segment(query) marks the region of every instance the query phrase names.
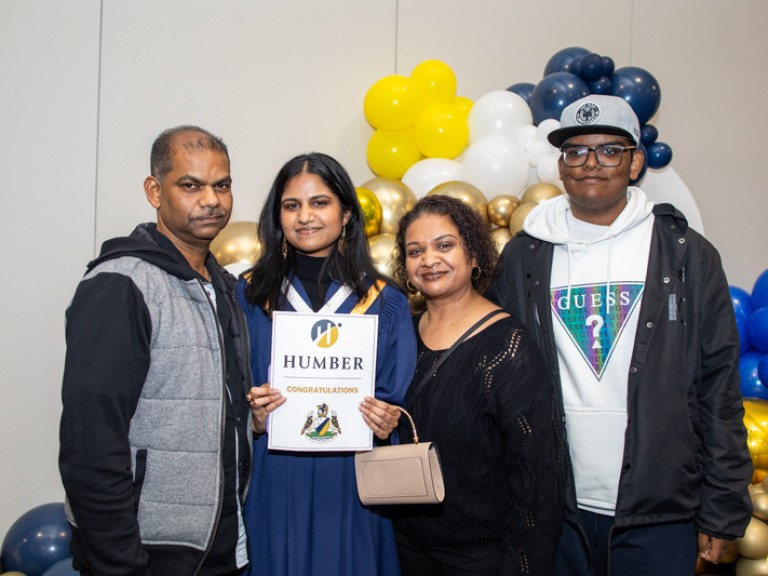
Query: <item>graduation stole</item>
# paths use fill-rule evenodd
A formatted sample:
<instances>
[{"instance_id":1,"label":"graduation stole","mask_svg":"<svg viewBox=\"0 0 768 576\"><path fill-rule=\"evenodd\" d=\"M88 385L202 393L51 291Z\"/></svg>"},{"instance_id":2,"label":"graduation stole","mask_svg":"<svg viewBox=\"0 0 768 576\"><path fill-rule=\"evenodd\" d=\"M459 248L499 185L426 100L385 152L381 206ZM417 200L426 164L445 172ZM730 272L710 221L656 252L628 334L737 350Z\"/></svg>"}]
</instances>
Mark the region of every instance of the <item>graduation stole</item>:
<instances>
[{"instance_id":1,"label":"graduation stole","mask_svg":"<svg viewBox=\"0 0 768 576\"><path fill-rule=\"evenodd\" d=\"M316 312L313 311L308 303L303 300L295 288L290 283L287 279L283 279L282 290L287 300L297 312L324 314L330 313L334 313L352 293L352 289L346 285L341 286L336 292L324 305L321 309ZM359 301L350 313L355 314L364 314L370 306L381 292L386 283L382 280L378 280L370 287L366 296Z\"/></svg>"}]
</instances>

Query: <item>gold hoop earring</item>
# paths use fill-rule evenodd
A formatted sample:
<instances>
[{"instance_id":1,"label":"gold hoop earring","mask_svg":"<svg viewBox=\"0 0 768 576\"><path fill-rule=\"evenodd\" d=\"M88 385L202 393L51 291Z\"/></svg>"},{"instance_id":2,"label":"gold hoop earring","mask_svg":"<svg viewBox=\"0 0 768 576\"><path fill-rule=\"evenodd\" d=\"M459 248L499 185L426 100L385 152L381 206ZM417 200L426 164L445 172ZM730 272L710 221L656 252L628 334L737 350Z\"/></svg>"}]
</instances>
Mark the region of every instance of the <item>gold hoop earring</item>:
<instances>
[{"instance_id":1,"label":"gold hoop earring","mask_svg":"<svg viewBox=\"0 0 768 576\"><path fill-rule=\"evenodd\" d=\"M283 237L281 248L281 250L282 256L284 260L287 258L287 252L288 250L287 245L287 241L285 237Z\"/></svg>"},{"instance_id":2,"label":"gold hoop earring","mask_svg":"<svg viewBox=\"0 0 768 576\"><path fill-rule=\"evenodd\" d=\"M471 275L471 279L473 280L477 280L481 277L482 273L482 269L479 267L473 267L472 270Z\"/></svg>"},{"instance_id":3,"label":"gold hoop earring","mask_svg":"<svg viewBox=\"0 0 768 576\"><path fill-rule=\"evenodd\" d=\"M414 292L414 293L418 291L411 283L409 279L407 279L405 285L406 283L406 287L410 292Z\"/></svg>"},{"instance_id":4,"label":"gold hoop earring","mask_svg":"<svg viewBox=\"0 0 768 576\"><path fill-rule=\"evenodd\" d=\"M347 227L343 226L341 235L337 242L337 249L340 254L344 255L346 248L346 228Z\"/></svg>"}]
</instances>

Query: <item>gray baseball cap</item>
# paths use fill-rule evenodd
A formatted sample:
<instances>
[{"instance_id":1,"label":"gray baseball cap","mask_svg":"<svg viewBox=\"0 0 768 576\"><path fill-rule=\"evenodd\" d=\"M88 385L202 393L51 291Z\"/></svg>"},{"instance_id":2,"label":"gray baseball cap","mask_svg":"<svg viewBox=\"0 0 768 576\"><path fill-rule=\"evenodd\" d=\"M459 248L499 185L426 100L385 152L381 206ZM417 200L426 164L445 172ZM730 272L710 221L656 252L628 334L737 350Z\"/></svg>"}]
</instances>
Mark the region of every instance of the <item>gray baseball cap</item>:
<instances>
[{"instance_id":1,"label":"gray baseball cap","mask_svg":"<svg viewBox=\"0 0 768 576\"><path fill-rule=\"evenodd\" d=\"M637 145L640 138L640 126L636 115L628 103L622 97L603 95L590 95L573 102L564 109L561 115L560 128L549 133L548 140L553 146L560 148L565 141L574 136L585 134L606 134L622 136L629 138Z\"/></svg>"}]
</instances>

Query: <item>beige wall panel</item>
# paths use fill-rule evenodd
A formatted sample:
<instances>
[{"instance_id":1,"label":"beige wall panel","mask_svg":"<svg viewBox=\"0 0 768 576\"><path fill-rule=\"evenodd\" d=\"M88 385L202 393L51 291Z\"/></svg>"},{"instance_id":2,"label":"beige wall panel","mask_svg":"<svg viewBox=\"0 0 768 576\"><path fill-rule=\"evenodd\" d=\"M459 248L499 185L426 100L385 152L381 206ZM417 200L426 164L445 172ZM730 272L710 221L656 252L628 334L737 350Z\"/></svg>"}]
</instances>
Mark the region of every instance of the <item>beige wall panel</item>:
<instances>
[{"instance_id":1,"label":"beige wall panel","mask_svg":"<svg viewBox=\"0 0 768 576\"><path fill-rule=\"evenodd\" d=\"M755 280L768 266L768 227L765 222L768 209L764 168L766 164L765 135L768 131L768 107L766 103L766 57L768 46L765 24L768 20L768 3L763 0L739 0L728 3L717 0L646 0L635 3L634 32L634 61L654 74L661 87L662 97L659 112L653 122L659 127L660 139L672 147L674 155L671 165L685 181L699 207L707 236L719 249L730 284L740 286L751 292Z\"/></svg>"},{"instance_id":2,"label":"beige wall panel","mask_svg":"<svg viewBox=\"0 0 768 576\"><path fill-rule=\"evenodd\" d=\"M365 144L369 129L363 115L364 92L380 75L394 72L395 2L350 2L345 0L257 2L247 0L220 2L182 0L106 2L104 14L97 235L100 240L129 232L138 221L155 219L140 186L148 171L150 142L161 130L179 124L196 123L222 136L230 147L234 184L236 220L256 220L273 177L284 162L297 153L313 150L331 154L347 166L356 182L370 177L365 160Z\"/></svg>"},{"instance_id":3,"label":"beige wall panel","mask_svg":"<svg viewBox=\"0 0 768 576\"><path fill-rule=\"evenodd\" d=\"M474 100L490 91L503 89L518 82L538 83L550 57L563 48L578 46L612 57L616 62L627 62L631 53L632 3L591 0L575 3L551 0L400 0L399 5L398 32L398 73L408 76L415 66L424 60L435 58L447 63L457 75L457 92Z\"/></svg>"},{"instance_id":4,"label":"beige wall panel","mask_svg":"<svg viewBox=\"0 0 768 576\"><path fill-rule=\"evenodd\" d=\"M3 249L0 266L4 270L0 314L0 362L3 368L0 410L0 454L4 455L0 488L0 539L22 513L45 502L64 501L57 468L61 373L64 349L64 311L87 262L93 255L99 23L99 1L89 0L75 2L4 0L0 4L0 132L0 159L5 218L0 234Z\"/></svg>"}]
</instances>

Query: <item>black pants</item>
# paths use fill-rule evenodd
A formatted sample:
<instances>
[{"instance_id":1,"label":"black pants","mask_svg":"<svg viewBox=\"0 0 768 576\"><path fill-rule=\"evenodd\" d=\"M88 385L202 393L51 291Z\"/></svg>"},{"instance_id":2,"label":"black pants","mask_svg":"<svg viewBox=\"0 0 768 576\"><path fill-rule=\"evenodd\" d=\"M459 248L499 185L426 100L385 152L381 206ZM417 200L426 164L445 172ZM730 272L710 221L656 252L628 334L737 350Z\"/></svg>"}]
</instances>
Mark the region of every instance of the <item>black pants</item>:
<instances>
[{"instance_id":1,"label":"black pants","mask_svg":"<svg viewBox=\"0 0 768 576\"><path fill-rule=\"evenodd\" d=\"M576 528L568 523L564 525L556 556L556 576L694 576L697 557L697 535L693 522L677 522L630 528L615 529L613 518L580 510L580 521L590 547L588 551Z\"/></svg>"},{"instance_id":2,"label":"black pants","mask_svg":"<svg viewBox=\"0 0 768 576\"><path fill-rule=\"evenodd\" d=\"M409 538L396 529L395 533L399 556L402 576L495 576L503 554L501 548L500 542L480 543L458 546L436 546L426 545Z\"/></svg>"}]
</instances>

